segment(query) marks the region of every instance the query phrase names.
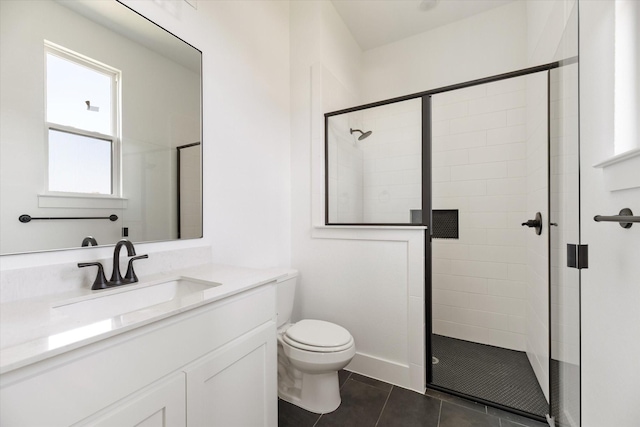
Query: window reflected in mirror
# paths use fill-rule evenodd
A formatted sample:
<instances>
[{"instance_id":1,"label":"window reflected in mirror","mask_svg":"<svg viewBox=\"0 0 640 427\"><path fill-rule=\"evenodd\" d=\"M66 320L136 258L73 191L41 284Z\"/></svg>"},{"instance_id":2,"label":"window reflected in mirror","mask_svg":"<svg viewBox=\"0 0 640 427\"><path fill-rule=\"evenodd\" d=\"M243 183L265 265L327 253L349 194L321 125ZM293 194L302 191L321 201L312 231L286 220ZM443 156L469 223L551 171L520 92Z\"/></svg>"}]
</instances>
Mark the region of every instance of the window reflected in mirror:
<instances>
[{"instance_id":1,"label":"window reflected in mirror","mask_svg":"<svg viewBox=\"0 0 640 427\"><path fill-rule=\"evenodd\" d=\"M119 187L120 175L119 162L114 162L114 155L120 154L120 146L117 132L119 128L118 117L118 96L117 83L120 79L120 71L91 59L45 41L46 63L46 118L48 130L48 191L92 195L120 195Z\"/></svg>"}]
</instances>

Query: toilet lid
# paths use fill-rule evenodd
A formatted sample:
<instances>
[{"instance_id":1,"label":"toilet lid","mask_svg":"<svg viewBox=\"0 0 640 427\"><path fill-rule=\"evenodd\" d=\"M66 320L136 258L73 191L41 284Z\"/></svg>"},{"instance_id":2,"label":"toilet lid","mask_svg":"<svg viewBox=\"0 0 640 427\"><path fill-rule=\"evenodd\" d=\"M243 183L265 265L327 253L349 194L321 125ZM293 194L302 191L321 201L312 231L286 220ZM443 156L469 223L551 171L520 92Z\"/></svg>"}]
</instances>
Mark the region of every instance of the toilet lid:
<instances>
[{"instance_id":1,"label":"toilet lid","mask_svg":"<svg viewBox=\"0 0 640 427\"><path fill-rule=\"evenodd\" d=\"M298 322L294 325L287 329L285 335L290 340L307 346L331 348L344 346L352 342L352 338L350 334L347 330L340 326L329 322L318 320L305 319Z\"/></svg>"}]
</instances>

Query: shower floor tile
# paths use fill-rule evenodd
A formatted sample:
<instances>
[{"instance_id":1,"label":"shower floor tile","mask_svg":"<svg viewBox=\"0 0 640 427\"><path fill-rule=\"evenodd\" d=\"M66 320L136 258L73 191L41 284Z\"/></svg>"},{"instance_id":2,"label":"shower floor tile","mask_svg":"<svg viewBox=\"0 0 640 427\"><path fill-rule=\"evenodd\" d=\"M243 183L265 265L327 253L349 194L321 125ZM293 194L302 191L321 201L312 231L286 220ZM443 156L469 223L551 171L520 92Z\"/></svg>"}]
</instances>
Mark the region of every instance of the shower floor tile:
<instances>
[{"instance_id":1,"label":"shower floor tile","mask_svg":"<svg viewBox=\"0 0 640 427\"><path fill-rule=\"evenodd\" d=\"M536 415L543 416L548 413L548 404L540 387L525 352L521 352L442 336L433 334L432 339L432 354L438 359L438 363L433 365L433 384L442 387L470 396Z\"/></svg>"}]
</instances>

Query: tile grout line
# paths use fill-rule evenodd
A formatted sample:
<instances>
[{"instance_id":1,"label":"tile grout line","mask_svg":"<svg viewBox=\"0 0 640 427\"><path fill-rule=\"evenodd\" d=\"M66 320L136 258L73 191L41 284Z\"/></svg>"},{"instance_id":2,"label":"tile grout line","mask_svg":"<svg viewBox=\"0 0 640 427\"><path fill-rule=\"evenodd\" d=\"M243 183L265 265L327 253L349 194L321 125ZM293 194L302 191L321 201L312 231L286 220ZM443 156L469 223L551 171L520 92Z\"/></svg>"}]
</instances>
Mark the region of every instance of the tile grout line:
<instances>
[{"instance_id":1,"label":"tile grout line","mask_svg":"<svg viewBox=\"0 0 640 427\"><path fill-rule=\"evenodd\" d=\"M392 385L390 390L389 391L386 399L378 418L374 427L377 427L379 422L386 407L386 405L390 397L391 393L393 390L394 386Z\"/></svg>"},{"instance_id":2,"label":"tile grout line","mask_svg":"<svg viewBox=\"0 0 640 427\"><path fill-rule=\"evenodd\" d=\"M383 389L374 385L368 384L363 382L356 379L350 379L353 381L358 382L358 383L377 390L384 392L386 392L387 391ZM390 384L393 389L394 386ZM390 392L391 391L387 392L390 393ZM346 385L346 380L345 383Z\"/></svg>"},{"instance_id":3,"label":"tile grout line","mask_svg":"<svg viewBox=\"0 0 640 427\"><path fill-rule=\"evenodd\" d=\"M341 390L350 378L352 374L352 372L348 371L345 372L349 372L348 376L346 377L344 382L343 383L339 388Z\"/></svg>"},{"instance_id":4,"label":"tile grout line","mask_svg":"<svg viewBox=\"0 0 640 427\"><path fill-rule=\"evenodd\" d=\"M470 400L451 395L446 395L446 393L442 393L437 395L430 395L425 392L424 396L428 396L456 406L468 409L479 413L492 415L488 413L488 406L482 404L483 410L481 411L477 410L463 403L465 402L470 403L475 403L471 400ZM450 400L451 397L455 398L455 400ZM445 395L443 398L443 394Z\"/></svg>"},{"instance_id":5,"label":"tile grout line","mask_svg":"<svg viewBox=\"0 0 640 427\"><path fill-rule=\"evenodd\" d=\"M320 415L316 421L313 425L313 427L315 427L319 422L323 414L320 414Z\"/></svg>"}]
</instances>

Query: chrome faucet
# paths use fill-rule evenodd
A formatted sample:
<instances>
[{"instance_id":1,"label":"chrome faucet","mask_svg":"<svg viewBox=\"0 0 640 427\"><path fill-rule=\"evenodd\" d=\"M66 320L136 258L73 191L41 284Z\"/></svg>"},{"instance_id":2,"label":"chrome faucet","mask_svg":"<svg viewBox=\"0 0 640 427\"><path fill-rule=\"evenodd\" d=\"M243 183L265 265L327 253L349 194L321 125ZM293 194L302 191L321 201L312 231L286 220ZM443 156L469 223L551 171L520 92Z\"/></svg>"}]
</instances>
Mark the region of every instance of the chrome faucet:
<instances>
[{"instance_id":1,"label":"chrome faucet","mask_svg":"<svg viewBox=\"0 0 640 427\"><path fill-rule=\"evenodd\" d=\"M111 277L108 283L108 286L117 286L129 283L128 281L124 281L120 271L119 261L121 248L123 245L127 247L128 256L135 256L136 254L134 246L130 241L126 239L122 239L116 243L114 248L113 263L113 268Z\"/></svg>"}]
</instances>

